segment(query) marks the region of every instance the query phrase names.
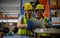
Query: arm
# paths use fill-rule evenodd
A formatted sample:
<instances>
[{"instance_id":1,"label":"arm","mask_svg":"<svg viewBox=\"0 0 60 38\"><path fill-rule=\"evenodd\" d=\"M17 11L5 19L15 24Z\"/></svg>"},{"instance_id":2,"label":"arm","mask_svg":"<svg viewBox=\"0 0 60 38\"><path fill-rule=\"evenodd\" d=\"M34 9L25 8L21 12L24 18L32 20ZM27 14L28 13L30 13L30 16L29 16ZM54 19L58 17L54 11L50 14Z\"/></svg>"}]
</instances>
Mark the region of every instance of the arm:
<instances>
[{"instance_id":1,"label":"arm","mask_svg":"<svg viewBox=\"0 0 60 38\"><path fill-rule=\"evenodd\" d=\"M23 28L27 27L27 24L21 24L21 20L18 20L17 27L18 28Z\"/></svg>"},{"instance_id":2,"label":"arm","mask_svg":"<svg viewBox=\"0 0 60 38\"><path fill-rule=\"evenodd\" d=\"M20 16L18 20L17 27L18 28L26 28L27 26L27 24L23 24L21 23L22 21L22 17L24 16Z\"/></svg>"},{"instance_id":3,"label":"arm","mask_svg":"<svg viewBox=\"0 0 60 38\"><path fill-rule=\"evenodd\" d=\"M46 18L45 21L45 27L49 28L50 27L48 23L49 20Z\"/></svg>"}]
</instances>

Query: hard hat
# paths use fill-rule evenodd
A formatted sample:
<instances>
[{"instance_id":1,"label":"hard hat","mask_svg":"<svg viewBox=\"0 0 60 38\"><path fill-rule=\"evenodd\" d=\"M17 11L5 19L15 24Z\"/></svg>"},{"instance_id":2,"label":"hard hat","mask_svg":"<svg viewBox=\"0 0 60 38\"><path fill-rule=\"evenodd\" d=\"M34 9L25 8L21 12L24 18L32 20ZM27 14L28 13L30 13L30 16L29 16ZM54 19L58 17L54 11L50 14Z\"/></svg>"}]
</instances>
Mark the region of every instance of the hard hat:
<instances>
[{"instance_id":1,"label":"hard hat","mask_svg":"<svg viewBox=\"0 0 60 38\"><path fill-rule=\"evenodd\" d=\"M40 4L38 4L35 9L35 10L40 9L44 10L44 5Z\"/></svg>"},{"instance_id":2,"label":"hard hat","mask_svg":"<svg viewBox=\"0 0 60 38\"><path fill-rule=\"evenodd\" d=\"M31 4L30 3L26 3L24 6L24 10L32 10L33 8Z\"/></svg>"}]
</instances>

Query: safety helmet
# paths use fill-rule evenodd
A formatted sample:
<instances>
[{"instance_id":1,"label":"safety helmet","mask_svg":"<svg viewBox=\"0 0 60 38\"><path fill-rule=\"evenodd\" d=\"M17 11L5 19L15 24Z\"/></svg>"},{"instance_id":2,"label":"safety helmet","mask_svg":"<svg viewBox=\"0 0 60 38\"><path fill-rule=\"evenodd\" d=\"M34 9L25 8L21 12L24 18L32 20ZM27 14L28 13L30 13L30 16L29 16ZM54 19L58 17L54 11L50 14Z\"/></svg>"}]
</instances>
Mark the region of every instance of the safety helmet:
<instances>
[{"instance_id":1,"label":"safety helmet","mask_svg":"<svg viewBox=\"0 0 60 38\"><path fill-rule=\"evenodd\" d=\"M25 5L24 3L24 10L32 10L33 8L31 4L30 3L26 3Z\"/></svg>"},{"instance_id":2,"label":"safety helmet","mask_svg":"<svg viewBox=\"0 0 60 38\"><path fill-rule=\"evenodd\" d=\"M40 9L44 10L44 5L40 4L38 4L35 9L35 10Z\"/></svg>"}]
</instances>

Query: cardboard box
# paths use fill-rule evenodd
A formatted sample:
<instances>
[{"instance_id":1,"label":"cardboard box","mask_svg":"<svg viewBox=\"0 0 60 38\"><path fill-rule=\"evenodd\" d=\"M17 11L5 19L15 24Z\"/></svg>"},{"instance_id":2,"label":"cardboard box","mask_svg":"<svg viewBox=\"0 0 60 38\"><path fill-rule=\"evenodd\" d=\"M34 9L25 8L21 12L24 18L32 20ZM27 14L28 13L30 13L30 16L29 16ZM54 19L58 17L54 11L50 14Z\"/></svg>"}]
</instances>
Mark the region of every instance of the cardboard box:
<instances>
[{"instance_id":1,"label":"cardboard box","mask_svg":"<svg viewBox=\"0 0 60 38\"><path fill-rule=\"evenodd\" d=\"M50 0L50 5L57 5L57 4L56 0Z\"/></svg>"},{"instance_id":2,"label":"cardboard box","mask_svg":"<svg viewBox=\"0 0 60 38\"><path fill-rule=\"evenodd\" d=\"M58 0L58 4L60 7L60 0Z\"/></svg>"},{"instance_id":3,"label":"cardboard box","mask_svg":"<svg viewBox=\"0 0 60 38\"><path fill-rule=\"evenodd\" d=\"M0 11L0 17L4 16L3 15L3 12Z\"/></svg>"},{"instance_id":4,"label":"cardboard box","mask_svg":"<svg viewBox=\"0 0 60 38\"><path fill-rule=\"evenodd\" d=\"M60 12L58 12L57 15L57 17L60 17Z\"/></svg>"}]
</instances>

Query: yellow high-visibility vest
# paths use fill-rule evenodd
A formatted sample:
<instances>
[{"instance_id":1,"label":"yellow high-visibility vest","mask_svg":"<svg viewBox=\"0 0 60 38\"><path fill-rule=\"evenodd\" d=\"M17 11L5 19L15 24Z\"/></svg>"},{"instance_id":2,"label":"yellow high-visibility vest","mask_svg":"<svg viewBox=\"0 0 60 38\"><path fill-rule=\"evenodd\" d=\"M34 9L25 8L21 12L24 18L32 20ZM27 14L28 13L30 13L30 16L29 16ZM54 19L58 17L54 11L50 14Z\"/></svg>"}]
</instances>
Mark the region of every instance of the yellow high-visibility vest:
<instances>
[{"instance_id":1,"label":"yellow high-visibility vest","mask_svg":"<svg viewBox=\"0 0 60 38\"><path fill-rule=\"evenodd\" d=\"M25 29L18 29L18 30L17 34L22 35L26 35L27 30ZM27 24L27 20L25 16L23 18L23 24ZM31 19L32 19L32 18L31 17ZM31 32L30 33L31 35Z\"/></svg>"}]
</instances>

